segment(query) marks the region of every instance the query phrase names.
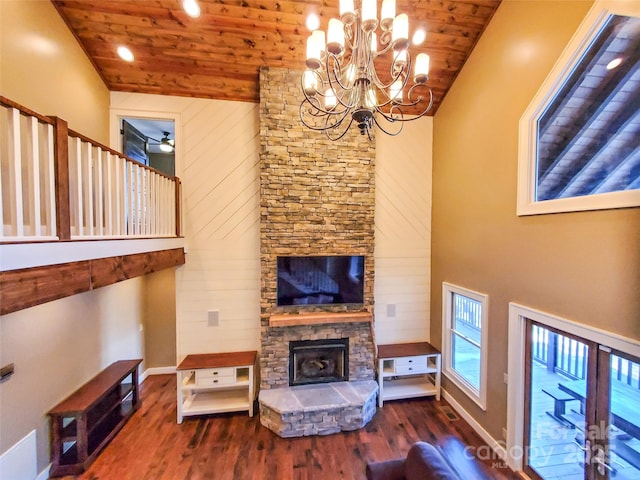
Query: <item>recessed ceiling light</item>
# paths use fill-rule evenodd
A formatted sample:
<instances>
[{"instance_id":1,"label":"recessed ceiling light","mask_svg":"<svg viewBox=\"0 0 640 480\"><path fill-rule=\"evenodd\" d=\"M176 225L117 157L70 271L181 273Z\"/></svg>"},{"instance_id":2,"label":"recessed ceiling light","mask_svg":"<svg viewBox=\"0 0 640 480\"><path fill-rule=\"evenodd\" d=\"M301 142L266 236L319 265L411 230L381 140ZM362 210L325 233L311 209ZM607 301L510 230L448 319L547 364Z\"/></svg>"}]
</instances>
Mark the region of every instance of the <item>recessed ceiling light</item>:
<instances>
[{"instance_id":1,"label":"recessed ceiling light","mask_svg":"<svg viewBox=\"0 0 640 480\"><path fill-rule=\"evenodd\" d=\"M320 22L318 16L314 13L312 13L307 16L306 22L306 26L308 30L313 31L318 29L320 25Z\"/></svg>"},{"instance_id":2,"label":"recessed ceiling light","mask_svg":"<svg viewBox=\"0 0 640 480\"><path fill-rule=\"evenodd\" d=\"M125 46L120 46L117 48L117 52L121 59L122 59L128 62L133 62L134 58L134 56L130 49Z\"/></svg>"},{"instance_id":3,"label":"recessed ceiling light","mask_svg":"<svg viewBox=\"0 0 640 480\"><path fill-rule=\"evenodd\" d=\"M183 0L182 4L185 11L190 17L195 18L200 17L201 10L199 5L196 0Z\"/></svg>"},{"instance_id":4,"label":"recessed ceiling light","mask_svg":"<svg viewBox=\"0 0 640 480\"><path fill-rule=\"evenodd\" d=\"M616 68L617 67L622 63L623 59L619 57L609 62L606 67L607 70L611 70Z\"/></svg>"},{"instance_id":5,"label":"recessed ceiling light","mask_svg":"<svg viewBox=\"0 0 640 480\"><path fill-rule=\"evenodd\" d=\"M420 28L420 29L416 30L412 38L412 42L415 46L420 45L425 41L426 37L426 32L424 29Z\"/></svg>"}]
</instances>

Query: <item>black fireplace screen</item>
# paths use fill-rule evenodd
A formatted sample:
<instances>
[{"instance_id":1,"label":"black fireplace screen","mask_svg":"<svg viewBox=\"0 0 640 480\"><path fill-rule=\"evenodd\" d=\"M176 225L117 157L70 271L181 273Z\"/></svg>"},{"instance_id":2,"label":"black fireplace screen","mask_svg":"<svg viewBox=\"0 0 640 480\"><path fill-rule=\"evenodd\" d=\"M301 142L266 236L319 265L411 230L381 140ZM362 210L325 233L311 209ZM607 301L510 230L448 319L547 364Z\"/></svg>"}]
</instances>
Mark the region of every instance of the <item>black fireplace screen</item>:
<instances>
[{"instance_id":1,"label":"black fireplace screen","mask_svg":"<svg viewBox=\"0 0 640 480\"><path fill-rule=\"evenodd\" d=\"M289 343L289 386L308 384L348 381L348 362L349 338L337 339L293 341Z\"/></svg>"}]
</instances>

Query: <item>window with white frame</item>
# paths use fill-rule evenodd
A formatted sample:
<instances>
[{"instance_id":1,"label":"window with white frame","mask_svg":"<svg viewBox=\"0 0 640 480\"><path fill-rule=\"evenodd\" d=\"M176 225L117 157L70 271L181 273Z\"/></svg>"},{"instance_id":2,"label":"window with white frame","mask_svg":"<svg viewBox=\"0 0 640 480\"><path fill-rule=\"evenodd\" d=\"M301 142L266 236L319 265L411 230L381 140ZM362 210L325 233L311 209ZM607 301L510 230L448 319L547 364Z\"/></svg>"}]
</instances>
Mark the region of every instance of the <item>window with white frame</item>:
<instances>
[{"instance_id":1,"label":"window with white frame","mask_svg":"<svg viewBox=\"0 0 640 480\"><path fill-rule=\"evenodd\" d=\"M640 16L640 4L621 10L619 4L606 1L598 1L543 86L534 99L520 122L520 141L518 195L518 215L640 206Z\"/></svg>"},{"instance_id":2,"label":"window with white frame","mask_svg":"<svg viewBox=\"0 0 640 480\"><path fill-rule=\"evenodd\" d=\"M482 409L486 409L487 346L488 312L488 296L483 294L444 282L443 287L443 337L442 341L443 349L443 372L451 381L479 405Z\"/></svg>"}]
</instances>

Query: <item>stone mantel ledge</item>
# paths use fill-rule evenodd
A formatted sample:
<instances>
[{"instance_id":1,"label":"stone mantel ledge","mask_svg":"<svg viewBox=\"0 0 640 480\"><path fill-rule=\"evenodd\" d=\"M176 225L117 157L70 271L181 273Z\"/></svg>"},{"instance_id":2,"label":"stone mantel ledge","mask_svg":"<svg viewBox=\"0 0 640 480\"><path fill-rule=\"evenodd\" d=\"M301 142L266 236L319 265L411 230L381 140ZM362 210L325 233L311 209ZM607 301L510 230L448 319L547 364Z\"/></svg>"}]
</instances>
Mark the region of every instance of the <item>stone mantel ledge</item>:
<instances>
[{"instance_id":1,"label":"stone mantel ledge","mask_svg":"<svg viewBox=\"0 0 640 480\"><path fill-rule=\"evenodd\" d=\"M278 327L299 326L333 323L349 323L366 322L371 323L373 318L371 312L365 311L357 312L322 312L302 313L280 314L274 314L269 317L269 327Z\"/></svg>"}]
</instances>

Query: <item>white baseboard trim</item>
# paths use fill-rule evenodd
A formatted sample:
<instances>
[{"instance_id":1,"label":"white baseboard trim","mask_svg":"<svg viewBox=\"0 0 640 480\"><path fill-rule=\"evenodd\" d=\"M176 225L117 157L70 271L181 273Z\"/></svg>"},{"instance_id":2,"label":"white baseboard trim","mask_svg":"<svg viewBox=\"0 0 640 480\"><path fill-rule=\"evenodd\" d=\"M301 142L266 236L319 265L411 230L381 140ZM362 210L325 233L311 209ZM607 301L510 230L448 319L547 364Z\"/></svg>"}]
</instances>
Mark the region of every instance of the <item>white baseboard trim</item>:
<instances>
[{"instance_id":1,"label":"white baseboard trim","mask_svg":"<svg viewBox=\"0 0 640 480\"><path fill-rule=\"evenodd\" d=\"M147 377L151 375L172 374L176 373L176 366L168 366L166 367L154 367L146 369L142 374L140 380L141 384Z\"/></svg>"},{"instance_id":2,"label":"white baseboard trim","mask_svg":"<svg viewBox=\"0 0 640 480\"><path fill-rule=\"evenodd\" d=\"M35 480L48 480L49 478L49 476L51 464L49 464L43 471L39 473Z\"/></svg>"},{"instance_id":3,"label":"white baseboard trim","mask_svg":"<svg viewBox=\"0 0 640 480\"><path fill-rule=\"evenodd\" d=\"M470 413L463 408L446 390L441 389L442 396L451 406L480 436L502 461L506 461L507 453L504 441L500 442L495 439L472 417Z\"/></svg>"},{"instance_id":4,"label":"white baseboard trim","mask_svg":"<svg viewBox=\"0 0 640 480\"><path fill-rule=\"evenodd\" d=\"M6 451L0 455L0 478L4 479L19 480L32 480L36 478L37 471L36 434L36 430L33 430L13 445Z\"/></svg>"}]
</instances>

